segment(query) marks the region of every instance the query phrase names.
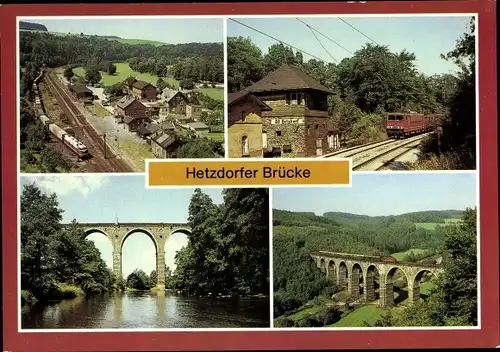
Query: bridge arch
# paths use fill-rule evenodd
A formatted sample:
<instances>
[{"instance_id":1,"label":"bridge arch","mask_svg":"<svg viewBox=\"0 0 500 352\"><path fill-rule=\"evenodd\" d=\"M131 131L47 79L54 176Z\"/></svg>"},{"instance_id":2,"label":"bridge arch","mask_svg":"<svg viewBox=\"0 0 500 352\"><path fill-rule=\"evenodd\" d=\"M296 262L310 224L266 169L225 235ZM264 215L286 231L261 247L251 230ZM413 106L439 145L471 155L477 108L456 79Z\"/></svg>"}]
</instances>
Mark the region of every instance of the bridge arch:
<instances>
[{"instance_id":1,"label":"bridge arch","mask_svg":"<svg viewBox=\"0 0 500 352\"><path fill-rule=\"evenodd\" d=\"M152 241L155 247L155 251L158 253L159 248L160 244L157 238L149 231L145 229L139 228L135 228L133 229L128 231L122 238L119 245L120 252L123 250L123 246L127 239L133 234L137 233L141 233L149 237ZM118 235L115 236L118 238Z\"/></svg>"},{"instance_id":2,"label":"bridge arch","mask_svg":"<svg viewBox=\"0 0 500 352\"><path fill-rule=\"evenodd\" d=\"M328 260L327 271L327 279L331 280L336 281L336 269L334 260L330 260L332 259Z\"/></svg>"},{"instance_id":3,"label":"bridge arch","mask_svg":"<svg viewBox=\"0 0 500 352\"><path fill-rule=\"evenodd\" d=\"M366 268L364 278L365 276L364 289L364 298L366 302L370 302L379 299L379 295L376 290L380 285L380 274L377 266L373 264L369 264Z\"/></svg>"},{"instance_id":4,"label":"bridge arch","mask_svg":"<svg viewBox=\"0 0 500 352\"><path fill-rule=\"evenodd\" d=\"M423 278L427 275L435 278L439 277L436 271L425 268L420 269L414 276L412 279L412 283L411 287L412 289L410 293L410 299L412 303L417 302L420 298L421 297L420 290L420 284Z\"/></svg>"},{"instance_id":5,"label":"bridge arch","mask_svg":"<svg viewBox=\"0 0 500 352\"><path fill-rule=\"evenodd\" d=\"M320 260L319 267L321 271L321 272L326 273L326 263L324 258L321 258Z\"/></svg>"},{"instance_id":6,"label":"bridge arch","mask_svg":"<svg viewBox=\"0 0 500 352\"><path fill-rule=\"evenodd\" d=\"M362 289L360 289L360 286L362 282L363 276L363 270L360 264L356 262L354 262L351 267L349 278L349 293L352 299L357 300L360 298L360 294L362 293Z\"/></svg>"},{"instance_id":7,"label":"bridge arch","mask_svg":"<svg viewBox=\"0 0 500 352\"><path fill-rule=\"evenodd\" d=\"M342 260L340 260L338 266L338 285L341 290L345 289L348 284L348 267L346 262Z\"/></svg>"},{"instance_id":8,"label":"bridge arch","mask_svg":"<svg viewBox=\"0 0 500 352\"><path fill-rule=\"evenodd\" d=\"M401 272L402 276L401 277L405 279L408 290L410 289L411 285L411 279L405 269L401 267L396 265L390 267L385 276L385 306L391 307L398 303L402 302L404 300L409 297L409 292L404 290L404 283L401 285L395 286L395 278L397 272ZM394 298L394 294L395 290L398 294L397 299Z\"/></svg>"},{"instance_id":9,"label":"bridge arch","mask_svg":"<svg viewBox=\"0 0 500 352\"><path fill-rule=\"evenodd\" d=\"M115 246L113 240L109 234L101 229L93 228L83 231L83 239L89 241L93 243L95 248L99 249L101 259L103 259L109 269L113 269L113 254L115 250Z\"/></svg>"},{"instance_id":10,"label":"bridge arch","mask_svg":"<svg viewBox=\"0 0 500 352\"><path fill-rule=\"evenodd\" d=\"M90 229L86 229L83 234L84 234L84 238L86 238L93 233L99 233L104 235L105 236L113 243L113 238L105 231L101 229L97 228L88 228Z\"/></svg>"}]
</instances>

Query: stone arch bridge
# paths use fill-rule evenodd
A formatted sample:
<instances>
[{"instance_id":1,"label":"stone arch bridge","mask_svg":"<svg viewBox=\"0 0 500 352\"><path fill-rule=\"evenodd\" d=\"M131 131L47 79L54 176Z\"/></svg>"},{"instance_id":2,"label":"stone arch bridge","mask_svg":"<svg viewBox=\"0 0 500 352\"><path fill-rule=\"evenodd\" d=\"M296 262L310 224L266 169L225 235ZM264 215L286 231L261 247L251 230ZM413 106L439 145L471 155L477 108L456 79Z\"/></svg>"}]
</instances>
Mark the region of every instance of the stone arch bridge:
<instances>
[{"instance_id":1,"label":"stone arch bridge","mask_svg":"<svg viewBox=\"0 0 500 352\"><path fill-rule=\"evenodd\" d=\"M157 289L165 289L165 248L166 242L170 236L176 233L182 233L189 236L191 231L188 225L184 223L78 223L76 224L66 224L62 226L67 227L76 226L83 230L86 237L92 233L100 233L104 235L111 241L113 248L113 272L118 275L122 275L122 251L123 245L128 237L135 233L142 233L147 235L154 243L156 254Z\"/></svg>"},{"instance_id":2,"label":"stone arch bridge","mask_svg":"<svg viewBox=\"0 0 500 352\"><path fill-rule=\"evenodd\" d=\"M343 288L347 288L349 295L355 300L361 299L365 302L376 301L374 280L378 272L379 284L379 305L382 307L390 307L394 306L394 275L398 269L405 275L408 285L408 295L409 303L411 304L420 298L420 282L425 273L429 273L437 277L443 270L442 265L438 264L427 264L400 262L388 262L382 261L383 257L321 251L310 254L315 261L318 268L325 273L328 279L335 281L337 285ZM362 287L363 297L361 297L360 287ZM360 285L360 279L362 279L362 285Z\"/></svg>"}]
</instances>

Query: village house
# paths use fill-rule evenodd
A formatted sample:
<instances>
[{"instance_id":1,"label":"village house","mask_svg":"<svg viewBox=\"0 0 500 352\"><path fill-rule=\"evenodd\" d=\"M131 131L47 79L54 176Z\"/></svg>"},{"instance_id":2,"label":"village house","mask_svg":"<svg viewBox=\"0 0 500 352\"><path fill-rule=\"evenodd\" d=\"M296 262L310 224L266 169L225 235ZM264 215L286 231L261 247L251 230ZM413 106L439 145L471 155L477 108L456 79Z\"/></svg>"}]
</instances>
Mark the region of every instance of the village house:
<instances>
[{"instance_id":1,"label":"village house","mask_svg":"<svg viewBox=\"0 0 500 352\"><path fill-rule=\"evenodd\" d=\"M228 143L229 147L228 152L230 158L249 157L263 157L263 150L267 148L267 143L264 136L263 129L263 125L261 117L263 111L269 111L270 107L253 95L247 92L239 92L235 93L230 93L228 99Z\"/></svg>"},{"instance_id":2,"label":"village house","mask_svg":"<svg viewBox=\"0 0 500 352\"><path fill-rule=\"evenodd\" d=\"M151 136L151 150L154 155L159 158L175 158L177 149L181 146L180 141L178 141L174 135L160 130Z\"/></svg>"},{"instance_id":3,"label":"village house","mask_svg":"<svg viewBox=\"0 0 500 352\"><path fill-rule=\"evenodd\" d=\"M195 132L197 136L198 136L209 133L210 132L210 128L205 124L201 122L192 122L187 124L188 129Z\"/></svg>"},{"instance_id":4,"label":"village house","mask_svg":"<svg viewBox=\"0 0 500 352\"><path fill-rule=\"evenodd\" d=\"M130 132L137 132L140 125L149 122L149 118L145 116L132 116L128 115L123 118L124 125L125 124Z\"/></svg>"},{"instance_id":5,"label":"village house","mask_svg":"<svg viewBox=\"0 0 500 352\"><path fill-rule=\"evenodd\" d=\"M88 88L84 85L80 84L70 84L69 83L68 88L74 97L78 99L82 99L88 102L93 100L93 92Z\"/></svg>"},{"instance_id":6,"label":"village house","mask_svg":"<svg viewBox=\"0 0 500 352\"><path fill-rule=\"evenodd\" d=\"M172 89L166 88L162 94L167 104L167 114L173 113L174 114L186 115L186 106L188 105L189 101L188 97L182 92L178 90L174 90Z\"/></svg>"},{"instance_id":7,"label":"village house","mask_svg":"<svg viewBox=\"0 0 500 352\"><path fill-rule=\"evenodd\" d=\"M142 138L147 140L150 136L156 132L161 129L159 125L155 123L142 122L139 126L137 130L137 134Z\"/></svg>"},{"instance_id":8,"label":"village house","mask_svg":"<svg viewBox=\"0 0 500 352\"><path fill-rule=\"evenodd\" d=\"M201 105L197 104L188 104L186 107L186 116L191 119L196 120L201 116Z\"/></svg>"},{"instance_id":9,"label":"village house","mask_svg":"<svg viewBox=\"0 0 500 352\"><path fill-rule=\"evenodd\" d=\"M332 92L298 68L285 64L262 79L239 93L253 95L270 108L261 110L262 126L262 140L263 156L299 157L320 156L335 149L334 141L338 140L332 121L329 117L327 98ZM236 99L230 102L230 120L241 119L248 114L248 97L244 99ZM230 146L230 150L244 149L244 143L250 139L229 136L230 143L237 143L237 147ZM238 133L237 129L233 129L234 133ZM233 133L230 128L227 133Z\"/></svg>"},{"instance_id":10,"label":"village house","mask_svg":"<svg viewBox=\"0 0 500 352\"><path fill-rule=\"evenodd\" d=\"M165 121L160 124L161 129L167 132L173 132L175 130L175 126L173 122L169 121Z\"/></svg>"},{"instance_id":11,"label":"village house","mask_svg":"<svg viewBox=\"0 0 500 352\"><path fill-rule=\"evenodd\" d=\"M157 94L157 90L155 86L147 82L140 80L138 80L134 77L128 77L124 82L128 95L132 95L134 97L138 99L146 99L150 101L155 101Z\"/></svg>"},{"instance_id":12,"label":"village house","mask_svg":"<svg viewBox=\"0 0 500 352\"><path fill-rule=\"evenodd\" d=\"M125 116L133 116L137 117L144 118L148 116L147 109L142 103L133 97L125 96L120 99L116 104L114 111L115 113L115 117L120 119L122 121Z\"/></svg>"}]
</instances>

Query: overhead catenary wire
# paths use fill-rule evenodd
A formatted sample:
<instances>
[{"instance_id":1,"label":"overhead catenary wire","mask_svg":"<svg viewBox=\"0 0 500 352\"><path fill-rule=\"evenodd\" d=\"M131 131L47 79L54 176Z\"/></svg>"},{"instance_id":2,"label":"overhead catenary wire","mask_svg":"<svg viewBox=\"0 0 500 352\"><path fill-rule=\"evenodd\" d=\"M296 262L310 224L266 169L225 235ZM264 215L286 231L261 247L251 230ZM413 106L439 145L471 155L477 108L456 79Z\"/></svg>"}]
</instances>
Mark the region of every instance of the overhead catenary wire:
<instances>
[{"instance_id":1,"label":"overhead catenary wire","mask_svg":"<svg viewBox=\"0 0 500 352\"><path fill-rule=\"evenodd\" d=\"M335 44L346 51L352 55L354 55L354 53L349 50L342 45L337 42L323 33L311 26L304 21L298 18L296 18L298 21L302 23L306 26L312 31L314 31L316 32L331 42Z\"/></svg>"},{"instance_id":2,"label":"overhead catenary wire","mask_svg":"<svg viewBox=\"0 0 500 352\"><path fill-rule=\"evenodd\" d=\"M228 19L232 21L250 29L254 31L272 39L280 43L290 47L300 52L316 59L322 62L326 62L325 60L320 58L301 49L297 47L283 41L264 32L250 26L246 24L231 18Z\"/></svg>"}]
</instances>

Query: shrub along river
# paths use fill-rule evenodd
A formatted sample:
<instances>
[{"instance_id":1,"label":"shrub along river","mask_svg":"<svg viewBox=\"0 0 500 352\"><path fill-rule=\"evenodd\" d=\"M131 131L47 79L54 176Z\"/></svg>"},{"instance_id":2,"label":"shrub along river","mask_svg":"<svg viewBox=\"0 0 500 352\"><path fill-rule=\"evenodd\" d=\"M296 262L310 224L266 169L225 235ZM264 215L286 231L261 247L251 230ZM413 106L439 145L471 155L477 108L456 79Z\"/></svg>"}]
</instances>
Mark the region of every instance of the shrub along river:
<instances>
[{"instance_id":1,"label":"shrub along river","mask_svg":"<svg viewBox=\"0 0 500 352\"><path fill-rule=\"evenodd\" d=\"M82 297L66 300L51 305L27 307L22 308L22 329L93 329L134 328L227 328L250 327L270 327L270 306L269 297L261 298L235 298L197 297L180 295L170 291L162 292L129 292L121 294L105 295L99 295L86 298Z\"/></svg>"}]
</instances>

